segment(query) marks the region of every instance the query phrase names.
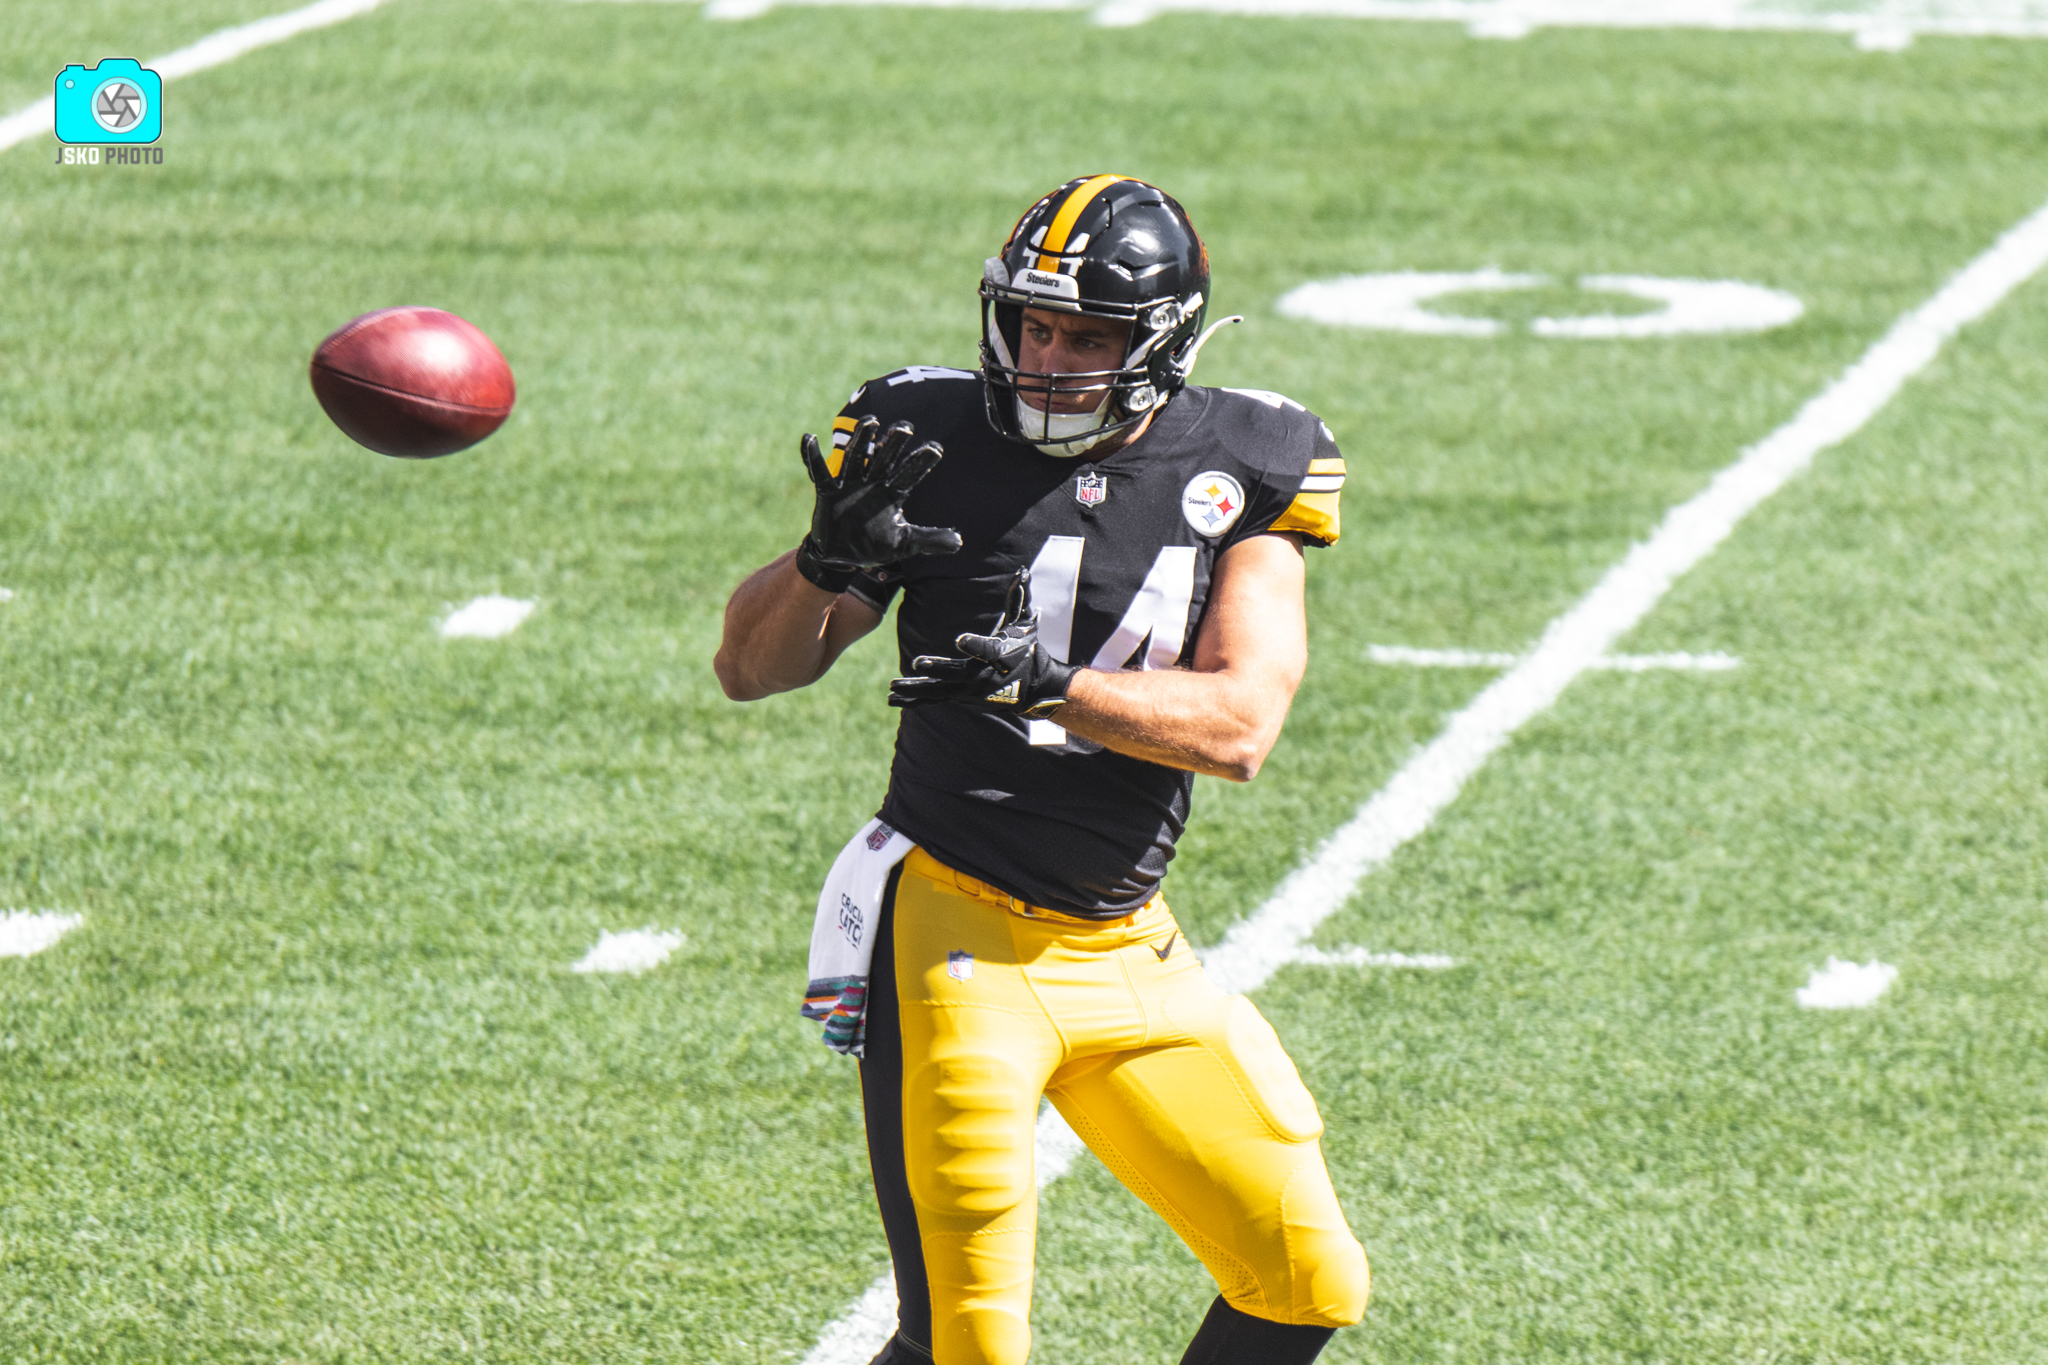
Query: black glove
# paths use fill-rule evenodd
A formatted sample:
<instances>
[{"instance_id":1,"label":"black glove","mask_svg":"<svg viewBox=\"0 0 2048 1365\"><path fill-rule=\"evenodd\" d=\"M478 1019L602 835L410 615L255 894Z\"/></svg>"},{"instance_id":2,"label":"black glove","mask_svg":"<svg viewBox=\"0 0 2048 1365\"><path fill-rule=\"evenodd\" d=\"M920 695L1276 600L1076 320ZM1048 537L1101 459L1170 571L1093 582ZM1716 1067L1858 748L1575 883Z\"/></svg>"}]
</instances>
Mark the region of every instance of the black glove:
<instances>
[{"instance_id":1,"label":"black glove","mask_svg":"<svg viewBox=\"0 0 2048 1365\"><path fill-rule=\"evenodd\" d=\"M844 591L855 570L891 563L908 555L957 552L963 544L956 530L910 525L902 517L902 504L910 492L943 458L942 448L931 441L909 450L914 431L908 422L898 422L877 440L878 420L864 417L850 434L837 475L831 473L813 434L802 436L799 450L816 493L811 529L799 548L795 565L807 580L831 592Z\"/></svg>"},{"instance_id":2,"label":"black glove","mask_svg":"<svg viewBox=\"0 0 2048 1365\"><path fill-rule=\"evenodd\" d=\"M1029 569L1020 569L1010 585L1003 613L992 635L960 634L955 643L966 657L919 656L912 663L915 675L893 680L888 703L899 708L942 702L959 702L1033 719L1046 718L1064 704L1076 669L1053 658L1038 639L1038 612L1030 605Z\"/></svg>"}]
</instances>

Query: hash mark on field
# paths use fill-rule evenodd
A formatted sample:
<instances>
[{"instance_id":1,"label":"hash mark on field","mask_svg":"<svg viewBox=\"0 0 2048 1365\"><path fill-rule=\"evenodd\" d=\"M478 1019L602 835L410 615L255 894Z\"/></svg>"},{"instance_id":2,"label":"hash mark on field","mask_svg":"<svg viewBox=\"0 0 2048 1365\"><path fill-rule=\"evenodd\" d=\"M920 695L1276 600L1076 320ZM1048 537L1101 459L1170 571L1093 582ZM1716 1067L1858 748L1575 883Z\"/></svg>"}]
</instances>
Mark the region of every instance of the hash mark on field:
<instances>
[{"instance_id":1,"label":"hash mark on field","mask_svg":"<svg viewBox=\"0 0 2048 1365\"><path fill-rule=\"evenodd\" d=\"M67 934L82 924L83 915L21 910L0 911L0 958L33 956L53 946Z\"/></svg>"},{"instance_id":2,"label":"hash mark on field","mask_svg":"<svg viewBox=\"0 0 2048 1365\"><path fill-rule=\"evenodd\" d=\"M1459 965L1450 955L1430 953L1413 955L1399 952L1374 952L1356 945L1325 950L1304 944L1291 960L1299 965L1406 968L1429 970L1445 970Z\"/></svg>"},{"instance_id":3,"label":"hash mark on field","mask_svg":"<svg viewBox=\"0 0 2048 1365\"><path fill-rule=\"evenodd\" d=\"M657 967L685 942L685 937L680 931L659 931L651 927L614 933L601 930L599 942L571 969L580 973L629 974L638 975Z\"/></svg>"},{"instance_id":4,"label":"hash mark on field","mask_svg":"<svg viewBox=\"0 0 2048 1365\"><path fill-rule=\"evenodd\" d=\"M531 615L537 605L536 601L516 599L492 594L474 599L453 613L440 625L439 632L443 638L501 638L513 632Z\"/></svg>"},{"instance_id":5,"label":"hash mark on field","mask_svg":"<svg viewBox=\"0 0 2048 1365\"><path fill-rule=\"evenodd\" d=\"M374 10L384 0L320 0L305 7L217 31L188 46L141 63L167 81L224 64L251 51L283 41L304 32L335 24ZM54 96L47 96L0 120L0 153L29 138L54 129Z\"/></svg>"},{"instance_id":6,"label":"hash mark on field","mask_svg":"<svg viewBox=\"0 0 2048 1365\"><path fill-rule=\"evenodd\" d=\"M1866 1007L1874 1003L1888 988L1898 976L1897 967L1875 960L1863 965L1835 958L1831 954L1824 967L1812 970L1807 984L1795 991L1795 1001L1800 1007L1818 1009L1845 1009Z\"/></svg>"},{"instance_id":7,"label":"hash mark on field","mask_svg":"<svg viewBox=\"0 0 2048 1365\"><path fill-rule=\"evenodd\" d=\"M1723 543L1745 516L1806 468L1817 455L1856 434L1965 326L1983 316L2048 264L2048 204L2010 229L1917 308L1898 319L1860 358L1787 421L1717 474L1699 494L1670 510L1648 539L1635 545L1579 602L1551 622L1534 648L1458 713L1324 844L1310 862L1290 873L1262 906L1230 930L1222 944L1203 956L1204 970L1225 991L1249 993L1293 961L1321 923L1347 903L1362 881L1428 828L1490 758L1647 615L1676 581ZM1069 1169L1082 1143L1050 1106L1042 1110L1034 1134L1041 1187ZM827 1328L803 1365L859 1365L887 1340L887 1331L868 1338L850 1330L851 1313ZM867 1306L884 1281L858 1301Z\"/></svg>"},{"instance_id":8,"label":"hash mark on field","mask_svg":"<svg viewBox=\"0 0 2048 1365\"><path fill-rule=\"evenodd\" d=\"M1511 668L1524 657L1510 652L1420 648L1376 644L1367 646L1365 657L1371 662L1389 665L1443 668ZM1631 672L1666 670L1716 672L1733 670L1741 665L1741 659L1721 652L1698 654L1678 652L1640 655L1605 655L1586 666L1593 670Z\"/></svg>"}]
</instances>

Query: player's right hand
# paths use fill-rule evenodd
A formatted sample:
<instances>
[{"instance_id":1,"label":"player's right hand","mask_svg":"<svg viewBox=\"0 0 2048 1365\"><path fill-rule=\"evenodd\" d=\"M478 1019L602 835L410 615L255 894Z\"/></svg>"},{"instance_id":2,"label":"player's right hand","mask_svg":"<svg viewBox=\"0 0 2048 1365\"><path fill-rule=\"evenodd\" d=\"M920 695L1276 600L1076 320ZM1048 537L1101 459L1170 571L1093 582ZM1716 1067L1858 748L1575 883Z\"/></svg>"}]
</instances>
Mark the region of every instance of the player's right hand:
<instances>
[{"instance_id":1,"label":"player's right hand","mask_svg":"<svg viewBox=\"0 0 2048 1365\"><path fill-rule=\"evenodd\" d=\"M909 422L898 422L878 437L880 422L869 416L855 425L834 474L813 435L805 433L799 448L816 494L811 527L796 556L797 569L811 582L830 591L843 590L852 571L892 563L911 555L958 552L963 542L955 529L910 525L901 514L904 500L943 458L942 448L933 441L911 448L914 432Z\"/></svg>"}]
</instances>

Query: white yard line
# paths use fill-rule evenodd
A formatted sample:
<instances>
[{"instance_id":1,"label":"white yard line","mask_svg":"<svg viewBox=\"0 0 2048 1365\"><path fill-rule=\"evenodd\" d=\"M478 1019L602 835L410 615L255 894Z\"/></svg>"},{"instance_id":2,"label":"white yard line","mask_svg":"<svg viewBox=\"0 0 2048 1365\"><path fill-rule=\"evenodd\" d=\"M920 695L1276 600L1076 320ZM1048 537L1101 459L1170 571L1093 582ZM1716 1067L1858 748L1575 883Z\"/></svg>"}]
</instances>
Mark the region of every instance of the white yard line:
<instances>
[{"instance_id":1,"label":"white yard line","mask_svg":"<svg viewBox=\"0 0 2048 1365\"><path fill-rule=\"evenodd\" d=\"M876 1355L895 1331L898 1301L892 1272L885 1272L869 1286L860 1299L844 1314L825 1328L805 1360L805 1365L864 1365Z\"/></svg>"},{"instance_id":2,"label":"white yard line","mask_svg":"<svg viewBox=\"0 0 2048 1365\"><path fill-rule=\"evenodd\" d=\"M810 7L948 8L1011 11L1085 11L1104 26L1130 26L1170 13L1201 13L1259 17L1307 17L1459 23L1478 37L1514 39L1542 28L1686 29L1834 33L1852 37L1866 50L1896 51L1910 46L1916 34L2048 38L2048 6L1935 3L1913 6L1886 5L1875 11L1797 11L1723 0L1385 0L710 0L701 11L709 19L745 21L777 8Z\"/></svg>"},{"instance_id":3,"label":"white yard line","mask_svg":"<svg viewBox=\"0 0 2048 1365\"><path fill-rule=\"evenodd\" d=\"M1963 326L1985 314L2048 263L2048 204L2008 231L1918 308L1901 317L1856 363L1802 407L1794 417L1721 471L1700 494L1670 510L1649 539L1636 545L1580 601L1552 622L1536 646L1462 710L1262 905L1202 958L1209 977L1223 989L1247 994L1265 984L1279 967L1300 959L1311 933L1347 902L1364 878L1428 828L1470 777L1526 723L1547 709L1576 677L1596 666L1684 574L1720 545L1742 518L1805 468L1817 454L1857 433ZM803 1365L862 1365L885 1341L893 1325L877 1305L894 1302L891 1277L884 1274L849 1312L826 1328ZM1048 1105L1035 1127L1038 1184L1042 1188L1068 1171L1083 1144Z\"/></svg>"},{"instance_id":4,"label":"white yard line","mask_svg":"<svg viewBox=\"0 0 2048 1365\"><path fill-rule=\"evenodd\" d=\"M1671 510L1650 538L1634 547L1588 594L1547 628L1535 649L1479 694L1304 866L1289 876L1259 910L1233 928L1206 960L1208 973L1227 990L1250 991L1263 984L1351 894L1361 880L1427 827L1485 761L1528 721L1548 708L1576 676L1596 666L1616 641L1639 622L1679 577L1718 546L1744 516L1806 467L1817 453L1844 440L1868 422L1959 328L1988 311L2048 262L2048 206L2016 225L1922 305L1900 319L1852 367L1804 405L1794 417L1719 473L1700 494Z\"/></svg>"},{"instance_id":5,"label":"white yard line","mask_svg":"<svg viewBox=\"0 0 2048 1365\"><path fill-rule=\"evenodd\" d=\"M255 49L281 42L309 30L326 27L371 11L385 0L322 0L302 8L218 31L186 47L141 63L167 81L222 65ZM54 98L47 96L0 120L0 152L29 138L54 131ZM96 60L88 55L80 55L79 60ZM50 73L53 81L58 72L54 67Z\"/></svg>"}]
</instances>

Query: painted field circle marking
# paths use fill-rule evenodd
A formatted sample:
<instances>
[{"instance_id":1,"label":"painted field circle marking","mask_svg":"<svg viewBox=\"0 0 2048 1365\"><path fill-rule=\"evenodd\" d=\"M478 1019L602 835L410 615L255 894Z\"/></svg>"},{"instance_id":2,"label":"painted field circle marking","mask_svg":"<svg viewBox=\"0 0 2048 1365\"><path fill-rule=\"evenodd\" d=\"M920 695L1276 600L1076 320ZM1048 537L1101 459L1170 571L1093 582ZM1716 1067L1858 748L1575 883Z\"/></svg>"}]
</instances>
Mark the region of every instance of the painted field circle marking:
<instances>
[{"instance_id":1,"label":"painted field circle marking","mask_svg":"<svg viewBox=\"0 0 2048 1365\"><path fill-rule=\"evenodd\" d=\"M1548 338L1617 339L1758 332L1786 325L1804 314L1803 302L1789 293L1742 281L1671 278L1637 275L1586 275L1575 281L1582 290L1638 297L1662 305L1657 311L1627 316L1611 314L1536 318L1528 325L1531 334ZM1497 320L1432 312L1425 305L1435 298L1458 293L1528 290L1552 284L1550 277L1537 274L1513 274L1492 268L1469 272L1400 272L1343 276L1298 286L1277 301L1280 314L1328 325L1429 335L1489 337L1507 332L1507 325Z\"/></svg>"}]
</instances>

